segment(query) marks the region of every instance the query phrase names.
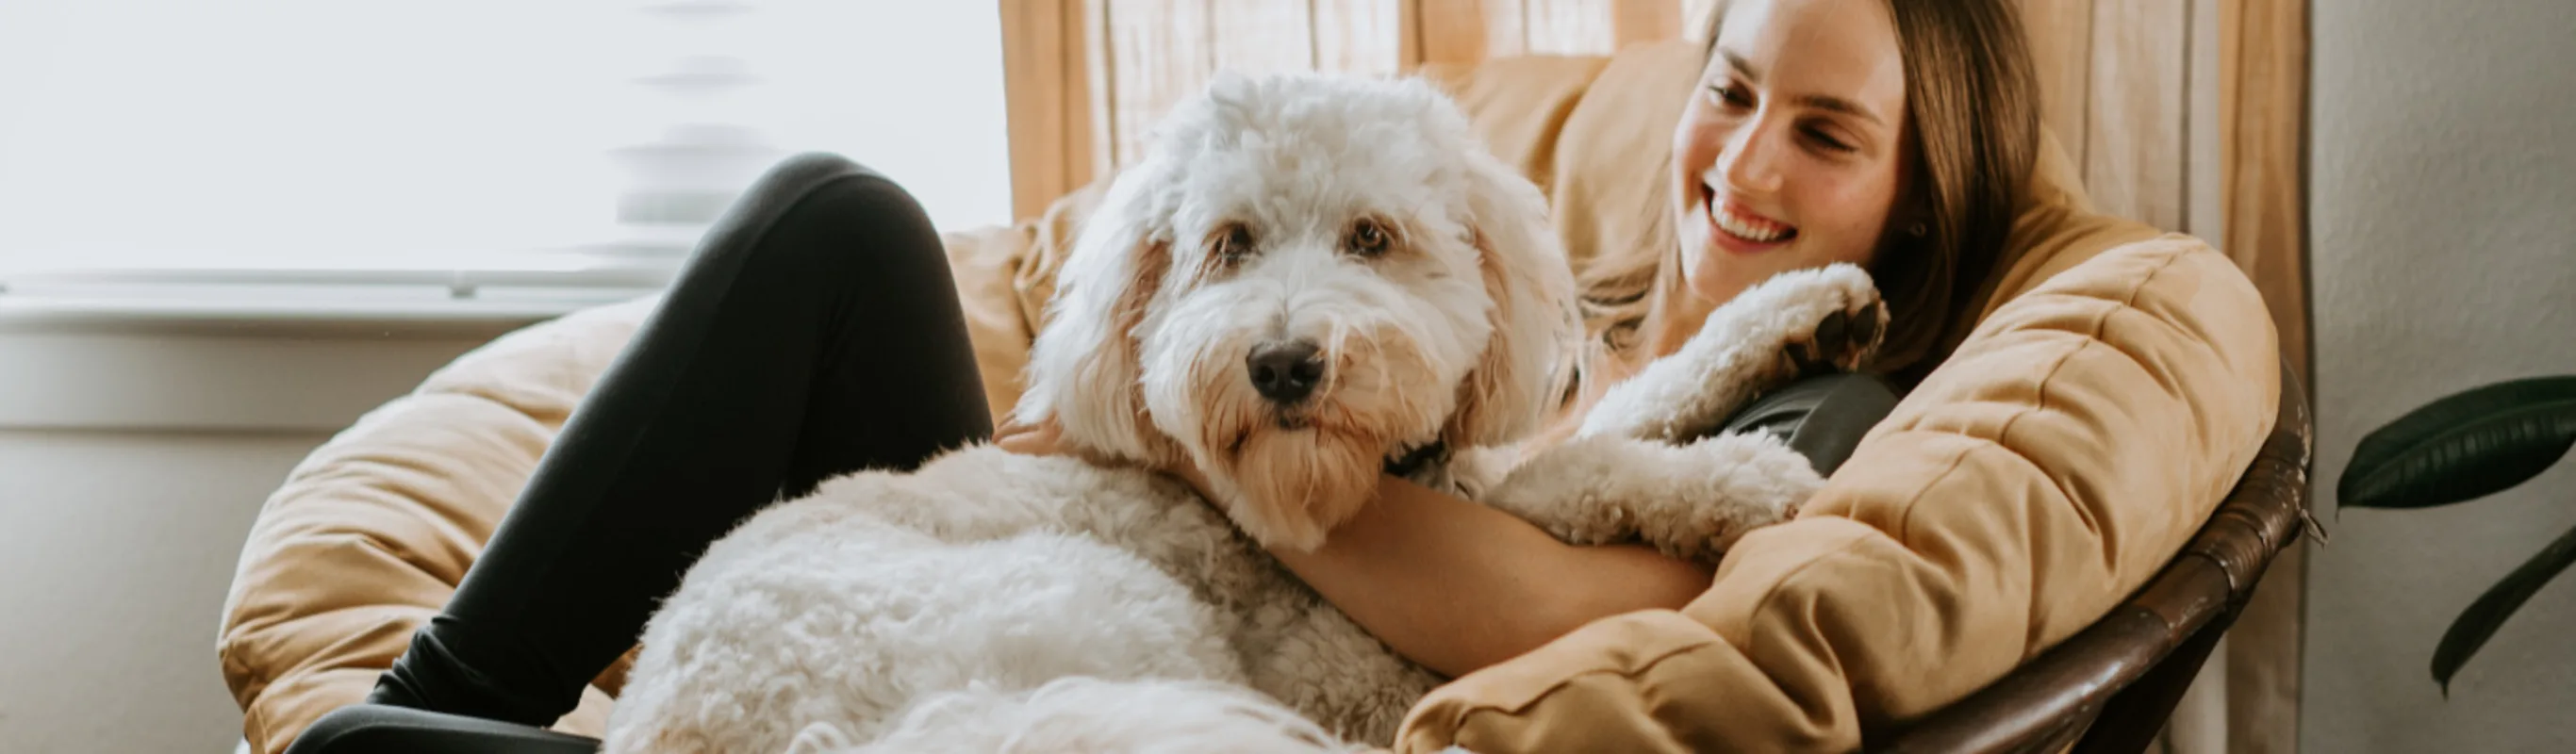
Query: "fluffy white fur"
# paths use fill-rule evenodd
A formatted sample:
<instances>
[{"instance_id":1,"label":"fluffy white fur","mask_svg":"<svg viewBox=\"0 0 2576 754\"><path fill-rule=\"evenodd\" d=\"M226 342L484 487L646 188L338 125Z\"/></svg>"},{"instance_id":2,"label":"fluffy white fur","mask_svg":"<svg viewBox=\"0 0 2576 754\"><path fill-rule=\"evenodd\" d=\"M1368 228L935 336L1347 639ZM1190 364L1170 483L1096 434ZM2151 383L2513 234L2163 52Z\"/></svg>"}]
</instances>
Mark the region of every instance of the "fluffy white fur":
<instances>
[{"instance_id":1,"label":"fluffy white fur","mask_svg":"<svg viewBox=\"0 0 2576 754\"><path fill-rule=\"evenodd\" d=\"M1075 243L1034 353L1020 420L1059 423L1078 457L1024 457L981 445L941 455L913 473L859 472L767 509L712 546L646 628L642 652L610 722L605 752L796 751L1335 751L1388 742L1407 709L1439 679L1392 652L1278 566L1262 546L1312 548L1363 503L1387 459L1435 448L1416 478L1510 511L1571 542L1645 541L1678 555L1713 560L1744 531L1778 520L1822 482L1805 460L1766 435L1699 437L1748 397L1795 375L1787 351L1833 312L1883 317L1867 277L1849 266L1781 277L1720 310L1685 349L1613 391L1578 438L1511 468L1502 449L1528 435L1565 389L1579 331L1573 282L1537 189L1481 148L1460 111L1428 84L1295 74L1253 79L1225 75L1170 116L1149 155L1118 178ZM1324 372L1311 398L1281 406L1252 389L1245 356L1255 345L1302 339L1320 347ZM1193 463L1218 487L1214 509L1176 482L1138 467Z\"/></svg>"}]
</instances>

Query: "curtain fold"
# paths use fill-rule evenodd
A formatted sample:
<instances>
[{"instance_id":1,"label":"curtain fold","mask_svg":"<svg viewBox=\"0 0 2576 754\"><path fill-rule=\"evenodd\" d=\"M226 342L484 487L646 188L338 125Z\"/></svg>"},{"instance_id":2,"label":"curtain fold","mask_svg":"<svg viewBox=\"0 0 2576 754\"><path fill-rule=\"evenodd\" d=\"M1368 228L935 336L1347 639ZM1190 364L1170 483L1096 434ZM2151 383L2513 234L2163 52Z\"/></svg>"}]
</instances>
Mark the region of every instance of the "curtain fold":
<instances>
[{"instance_id":1,"label":"curtain fold","mask_svg":"<svg viewBox=\"0 0 2576 754\"><path fill-rule=\"evenodd\" d=\"M2310 37L2308 0L2219 0L2221 163L2225 216L2221 246L2250 274L2274 316L2287 362L2315 394L2307 292L2307 159ZM2229 635L2226 651L2227 751L2257 754L2297 751L2298 737L2307 539L2279 555Z\"/></svg>"}]
</instances>

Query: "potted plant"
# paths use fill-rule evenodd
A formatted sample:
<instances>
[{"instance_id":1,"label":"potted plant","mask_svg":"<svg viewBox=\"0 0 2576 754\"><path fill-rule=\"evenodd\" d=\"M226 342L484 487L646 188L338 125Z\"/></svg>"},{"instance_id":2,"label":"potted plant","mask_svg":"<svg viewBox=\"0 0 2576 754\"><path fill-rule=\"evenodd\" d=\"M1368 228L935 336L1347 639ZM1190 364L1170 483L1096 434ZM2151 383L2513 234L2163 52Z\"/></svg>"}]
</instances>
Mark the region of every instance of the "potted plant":
<instances>
[{"instance_id":1,"label":"potted plant","mask_svg":"<svg viewBox=\"0 0 2576 754\"><path fill-rule=\"evenodd\" d=\"M2364 436L2337 484L2339 505L2350 508L2422 509L2475 500L2515 487L2553 466L2576 442L2576 375L2509 380L2449 395L2412 411ZM2455 619L2435 648L2430 671L2446 697L2450 679L2517 609L2552 578L2576 562L2576 530L2570 530L2492 586Z\"/></svg>"}]
</instances>

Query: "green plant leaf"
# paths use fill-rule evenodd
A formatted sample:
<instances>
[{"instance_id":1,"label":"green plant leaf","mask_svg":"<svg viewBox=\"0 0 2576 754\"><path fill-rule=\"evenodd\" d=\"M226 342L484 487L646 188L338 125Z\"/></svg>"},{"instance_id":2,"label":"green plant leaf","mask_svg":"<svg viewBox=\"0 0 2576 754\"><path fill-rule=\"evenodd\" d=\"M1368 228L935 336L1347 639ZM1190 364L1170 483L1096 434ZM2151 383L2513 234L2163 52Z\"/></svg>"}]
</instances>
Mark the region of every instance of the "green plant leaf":
<instances>
[{"instance_id":1,"label":"green plant leaf","mask_svg":"<svg viewBox=\"0 0 2576 754\"><path fill-rule=\"evenodd\" d=\"M2455 393L2410 412L2363 437L2337 485L2340 506L2366 508L2425 508L2480 498L2523 483L2550 467L2576 443L2576 375L2513 380Z\"/></svg>"},{"instance_id":2,"label":"green plant leaf","mask_svg":"<svg viewBox=\"0 0 2576 754\"><path fill-rule=\"evenodd\" d=\"M2432 662L2431 672L2447 698L2449 681L2475 652L2479 650L2509 617L2545 584L2576 561L2576 529L2571 529L2486 591L2455 619L2437 645Z\"/></svg>"}]
</instances>

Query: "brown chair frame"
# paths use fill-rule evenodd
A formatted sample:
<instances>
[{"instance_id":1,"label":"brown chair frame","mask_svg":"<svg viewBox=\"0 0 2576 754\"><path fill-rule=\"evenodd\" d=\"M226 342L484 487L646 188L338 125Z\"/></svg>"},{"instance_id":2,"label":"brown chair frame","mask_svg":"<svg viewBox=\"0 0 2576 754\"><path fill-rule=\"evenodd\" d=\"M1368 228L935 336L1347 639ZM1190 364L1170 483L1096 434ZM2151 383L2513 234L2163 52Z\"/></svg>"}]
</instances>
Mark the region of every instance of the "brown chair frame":
<instances>
[{"instance_id":1,"label":"brown chair frame","mask_svg":"<svg viewBox=\"0 0 2576 754\"><path fill-rule=\"evenodd\" d=\"M1886 752L2140 752L2152 743L2220 637L2231 626L2275 556L2312 524L2308 507L2312 425L2305 392L2295 373L2283 364L2277 425L2237 485L2179 555L2143 588L2092 625L1972 695L1866 748Z\"/></svg>"}]
</instances>

